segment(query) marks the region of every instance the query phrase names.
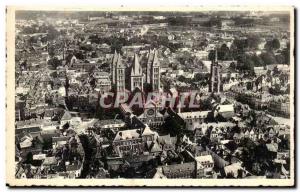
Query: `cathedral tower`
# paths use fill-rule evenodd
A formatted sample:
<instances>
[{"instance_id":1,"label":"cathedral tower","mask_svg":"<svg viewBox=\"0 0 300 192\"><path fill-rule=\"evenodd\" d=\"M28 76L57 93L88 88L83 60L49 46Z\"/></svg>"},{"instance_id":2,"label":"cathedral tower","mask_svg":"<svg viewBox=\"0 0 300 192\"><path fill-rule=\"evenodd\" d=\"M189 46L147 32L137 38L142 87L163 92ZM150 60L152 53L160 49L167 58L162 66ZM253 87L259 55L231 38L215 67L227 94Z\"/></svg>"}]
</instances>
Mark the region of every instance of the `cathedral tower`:
<instances>
[{"instance_id":1,"label":"cathedral tower","mask_svg":"<svg viewBox=\"0 0 300 192\"><path fill-rule=\"evenodd\" d=\"M158 59L158 54L157 50L154 50L153 63L152 61L151 68L151 83L152 91L154 92L158 92L160 87L160 65Z\"/></svg>"},{"instance_id":2,"label":"cathedral tower","mask_svg":"<svg viewBox=\"0 0 300 192\"><path fill-rule=\"evenodd\" d=\"M221 84L220 69L220 65L218 64L217 53L217 49L215 52L215 58L216 59L212 60L211 68L210 81L209 88L209 92L213 92L218 93L221 91Z\"/></svg>"},{"instance_id":3,"label":"cathedral tower","mask_svg":"<svg viewBox=\"0 0 300 192\"><path fill-rule=\"evenodd\" d=\"M120 54L118 54L116 62L116 69L115 74L116 88L117 92L124 92L125 90L125 71L126 67L122 62L122 58Z\"/></svg>"},{"instance_id":4,"label":"cathedral tower","mask_svg":"<svg viewBox=\"0 0 300 192\"><path fill-rule=\"evenodd\" d=\"M142 92L143 90L143 78L142 67L141 67L139 62L139 58L137 54L135 54L133 63L131 67L130 82L130 89L132 92L135 88L139 88Z\"/></svg>"}]
</instances>

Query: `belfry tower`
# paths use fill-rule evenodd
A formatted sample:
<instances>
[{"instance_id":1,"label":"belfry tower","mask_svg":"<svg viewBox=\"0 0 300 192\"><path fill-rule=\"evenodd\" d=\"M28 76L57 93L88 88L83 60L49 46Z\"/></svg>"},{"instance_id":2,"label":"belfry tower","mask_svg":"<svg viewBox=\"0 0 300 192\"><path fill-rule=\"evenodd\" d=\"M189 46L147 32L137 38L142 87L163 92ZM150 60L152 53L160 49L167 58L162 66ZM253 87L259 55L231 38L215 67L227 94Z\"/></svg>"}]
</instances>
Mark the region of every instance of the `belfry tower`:
<instances>
[{"instance_id":1,"label":"belfry tower","mask_svg":"<svg viewBox=\"0 0 300 192\"><path fill-rule=\"evenodd\" d=\"M221 90L221 84L220 69L220 65L218 64L217 51L216 49L215 51L215 58L216 59L212 60L211 67L210 82L209 87L209 92L219 93Z\"/></svg>"}]
</instances>

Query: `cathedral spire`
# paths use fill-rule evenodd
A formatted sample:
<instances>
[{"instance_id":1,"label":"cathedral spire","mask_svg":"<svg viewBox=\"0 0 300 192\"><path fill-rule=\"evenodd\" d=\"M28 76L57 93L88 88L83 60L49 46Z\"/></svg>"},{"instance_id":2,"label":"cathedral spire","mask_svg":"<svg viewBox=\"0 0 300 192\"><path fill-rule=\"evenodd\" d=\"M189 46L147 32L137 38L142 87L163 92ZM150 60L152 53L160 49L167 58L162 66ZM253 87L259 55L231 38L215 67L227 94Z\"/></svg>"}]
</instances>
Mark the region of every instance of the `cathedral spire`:
<instances>
[{"instance_id":1,"label":"cathedral spire","mask_svg":"<svg viewBox=\"0 0 300 192\"><path fill-rule=\"evenodd\" d=\"M130 89L132 92L135 88L139 88L142 92L143 90L143 76L142 69L139 62L139 58L137 54L134 55L134 60L132 65L130 79L131 80Z\"/></svg>"},{"instance_id":2,"label":"cathedral spire","mask_svg":"<svg viewBox=\"0 0 300 192\"><path fill-rule=\"evenodd\" d=\"M120 52L117 57L117 59L116 64L118 68L121 68L122 66L122 68L126 66L122 63L122 58L120 54Z\"/></svg>"},{"instance_id":3,"label":"cathedral spire","mask_svg":"<svg viewBox=\"0 0 300 192\"><path fill-rule=\"evenodd\" d=\"M153 61L152 65L154 66L158 66L159 65L158 56L158 52L155 48L154 52Z\"/></svg>"},{"instance_id":4,"label":"cathedral spire","mask_svg":"<svg viewBox=\"0 0 300 192\"><path fill-rule=\"evenodd\" d=\"M112 61L110 69L111 69L111 78L112 84L115 84L116 83L115 74L116 66L118 58L118 54L117 54L116 50L115 50Z\"/></svg>"},{"instance_id":5,"label":"cathedral spire","mask_svg":"<svg viewBox=\"0 0 300 192\"><path fill-rule=\"evenodd\" d=\"M139 62L139 58L137 54L135 52L134 58L133 67L132 65L131 75L142 75L142 70Z\"/></svg>"},{"instance_id":6,"label":"cathedral spire","mask_svg":"<svg viewBox=\"0 0 300 192\"><path fill-rule=\"evenodd\" d=\"M116 64L118 57L117 51L115 50L112 63L115 64Z\"/></svg>"}]
</instances>

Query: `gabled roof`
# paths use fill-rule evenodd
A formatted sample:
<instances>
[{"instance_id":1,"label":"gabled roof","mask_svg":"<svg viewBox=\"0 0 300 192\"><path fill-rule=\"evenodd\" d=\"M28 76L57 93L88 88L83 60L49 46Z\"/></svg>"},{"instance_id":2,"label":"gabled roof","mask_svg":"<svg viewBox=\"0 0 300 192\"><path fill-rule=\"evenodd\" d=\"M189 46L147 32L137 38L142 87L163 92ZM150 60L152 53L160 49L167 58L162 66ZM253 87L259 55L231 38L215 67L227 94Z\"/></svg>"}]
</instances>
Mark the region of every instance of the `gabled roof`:
<instances>
[{"instance_id":1,"label":"gabled roof","mask_svg":"<svg viewBox=\"0 0 300 192\"><path fill-rule=\"evenodd\" d=\"M194 162L188 162L190 163L174 164L160 167L162 168L162 172L165 174L178 174L180 172L185 171L189 171L191 172L195 170L195 166Z\"/></svg>"},{"instance_id":2,"label":"gabled roof","mask_svg":"<svg viewBox=\"0 0 300 192\"><path fill-rule=\"evenodd\" d=\"M151 152L161 152L162 150L161 146L156 142L154 142L150 151Z\"/></svg>"},{"instance_id":3,"label":"gabled roof","mask_svg":"<svg viewBox=\"0 0 300 192\"><path fill-rule=\"evenodd\" d=\"M116 135L114 141L124 140L129 139L139 138L140 136L140 130L138 129L131 129L133 130L129 130L119 131Z\"/></svg>"},{"instance_id":4,"label":"gabled roof","mask_svg":"<svg viewBox=\"0 0 300 192\"><path fill-rule=\"evenodd\" d=\"M277 152L278 150L278 144L274 143L268 143L270 144L266 144L266 146L268 150L269 151L273 152Z\"/></svg>"},{"instance_id":5,"label":"gabled roof","mask_svg":"<svg viewBox=\"0 0 300 192\"><path fill-rule=\"evenodd\" d=\"M233 138L238 138L238 139L242 138L244 134L242 133L244 132L239 132L241 133L234 133Z\"/></svg>"},{"instance_id":6,"label":"gabled roof","mask_svg":"<svg viewBox=\"0 0 300 192\"><path fill-rule=\"evenodd\" d=\"M62 114L61 120L70 120L72 117L69 111L65 110L63 116Z\"/></svg>"},{"instance_id":7,"label":"gabled roof","mask_svg":"<svg viewBox=\"0 0 300 192\"><path fill-rule=\"evenodd\" d=\"M233 104L229 104L227 105L219 105L218 107L218 111L222 113L223 112L234 112L234 108Z\"/></svg>"},{"instance_id":8,"label":"gabled roof","mask_svg":"<svg viewBox=\"0 0 300 192\"><path fill-rule=\"evenodd\" d=\"M178 113L179 116L184 119L189 118L196 118L194 117L199 118L203 118L203 119L207 117L207 116L210 111L195 111L191 112L186 112Z\"/></svg>"},{"instance_id":9,"label":"gabled roof","mask_svg":"<svg viewBox=\"0 0 300 192\"><path fill-rule=\"evenodd\" d=\"M55 157L53 156L51 157L46 157L43 163L43 165L53 165L57 164L57 161Z\"/></svg>"},{"instance_id":10,"label":"gabled roof","mask_svg":"<svg viewBox=\"0 0 300 192\"><path fill-rule=\"evenodd\" d=\"M144 104L144 108L153 108L158 106L159 104L154 101L151 99L149 100Z\"/></svg>"},{"instance_id":11,"label":"gabled roof","mask_svg":"<svg viewBox=\"0 0 300 192\"><path fill-rule=\"evenodd\" d=\"M211 155L203 155L205 156L201 156L195 157L195 160L200 163L209 162L210 163L214 163L213 159Z\"/></svg>"},{"instance_id":12,"label":"gabled roof","mask_svg":"<svg viewBox=\"0 0 300 192\"><path fill-rule=\"evenodd\" d=\"M234 163L230 165L224 167L225 174L227 175L227 174L231 173L235 176L237 176L238 172L238 170L243 170L243 168L242 168L240 163Z\"/></svg>"},{"instance_id":13,"label":"gabled roof","mask_svg":"<svg viewBox=\"0 0 300 192\"><path fill-rule=\"evenodd\" d=\"M143 119L148 117L144 114L146 113L143 113L139 116L138 117L139 119ZM165 117L159 112L157 112L155 117L157 118L161 117Z\"/></svg>"},{"instance_id":14,"label":"gabled roof","mask_svg":"<svg viewBox=\"0 0 300 192\"><path fill-rule=\"evenodd\" d=\"M156 167L155 172L152 178L155 179L161 179L168 178L162 173L162 169L161 168L157 168Z\"/></svg>"},{"instance_id":15,"label":"gabled roof","mask_svg":"<svg viewBox=\"0 0 300 192\"><path fill-rule=\"evenodd\" d=\"M143 136L148 135L153 135L156 133L154 132L146 125L146 127L144 129L142 134Z\"/></svg>"}]
</instances>

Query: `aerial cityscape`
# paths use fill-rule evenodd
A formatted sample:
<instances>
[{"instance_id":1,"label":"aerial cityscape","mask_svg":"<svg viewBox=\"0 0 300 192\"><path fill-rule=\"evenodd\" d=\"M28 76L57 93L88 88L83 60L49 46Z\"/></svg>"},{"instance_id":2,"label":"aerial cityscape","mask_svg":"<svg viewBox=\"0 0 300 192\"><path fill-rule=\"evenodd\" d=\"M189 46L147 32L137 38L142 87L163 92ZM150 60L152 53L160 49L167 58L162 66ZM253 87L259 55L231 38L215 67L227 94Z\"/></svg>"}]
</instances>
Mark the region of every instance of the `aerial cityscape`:
<instances>
[{"instance_id":1,"label":"aerial cityscape","mask_svg":"<svg viewBox=\"0 0 300 192\"><path fill-rule=\"evenodd\" d=\"M15 178L51 179L56 178L107 179L111 178L178 179L188 178L195 179L224 179L228 178L245 179L290 179L293 171L291 167L291 150L293 126L291 119L291 106L294 102L291 96L291 79L290 42L290 12L233 11L172 12L146 11L17 11L15 25Z\"/></svg>"}]
</instances>

